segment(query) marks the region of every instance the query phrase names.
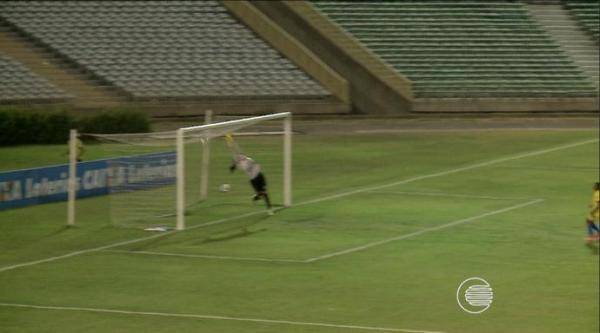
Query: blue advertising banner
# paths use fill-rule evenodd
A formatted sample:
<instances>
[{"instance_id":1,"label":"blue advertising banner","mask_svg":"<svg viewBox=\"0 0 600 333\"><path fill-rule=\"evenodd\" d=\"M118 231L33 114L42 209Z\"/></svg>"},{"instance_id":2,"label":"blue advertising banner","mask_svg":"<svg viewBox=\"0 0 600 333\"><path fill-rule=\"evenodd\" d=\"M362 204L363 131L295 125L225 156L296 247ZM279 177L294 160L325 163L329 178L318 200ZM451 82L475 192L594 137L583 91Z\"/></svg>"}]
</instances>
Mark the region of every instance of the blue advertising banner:
<instances>
[{"instance_id":1,"label":"blue advertising banner","mask_svg":"<svg viewBox=\"0 0 600 333\"><path fill-rule=\"evenodd\" d=\"M101 160L77 163L77 176L76 185L78 198L109 194L115 192L132 191L174 184L176 175L176 152L162 152ZM38 168L12 171L0 173L0 210L10 208L67 200L68 182L68 164Z\"/></svg>"}]
</instances>

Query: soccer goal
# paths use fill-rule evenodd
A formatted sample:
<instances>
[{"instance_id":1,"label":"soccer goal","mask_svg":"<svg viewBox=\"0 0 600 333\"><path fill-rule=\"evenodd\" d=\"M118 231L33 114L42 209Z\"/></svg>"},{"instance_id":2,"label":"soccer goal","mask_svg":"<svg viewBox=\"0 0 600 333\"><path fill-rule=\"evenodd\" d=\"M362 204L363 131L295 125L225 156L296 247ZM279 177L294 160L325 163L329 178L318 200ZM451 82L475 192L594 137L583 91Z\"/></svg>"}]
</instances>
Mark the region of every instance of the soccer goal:
<instances>
[{"instance_id":1,"label":"soccer goal","mask_svg":"<svg viewBox=\"0 0 600 333\"><path fill-rule=\"evenodd\" d=\"M243 174L230 174L229 167L232 162L232 150L226 143L225 136L231 134L235 140L237 148L258 161L267 176L270 195L279 207L292 205L292 114L287 112L213 122L212 113L207 112L204 125L183 127L173 131L127 134L108 134L78 133L72 129L70 136L68 203L68 224L73 225L87 214L105 215L115 225L148 229L158 228L183 230L189 225L188 220L200 220L214 210L230 207L236 213L241 211L237 205L245 209L263 209L259 206L245 207L250 204L248 197L252 190ZM83 139L85 148L84 161L78 161L77 149L80 144Z\"/></svg>"}]
</instances>

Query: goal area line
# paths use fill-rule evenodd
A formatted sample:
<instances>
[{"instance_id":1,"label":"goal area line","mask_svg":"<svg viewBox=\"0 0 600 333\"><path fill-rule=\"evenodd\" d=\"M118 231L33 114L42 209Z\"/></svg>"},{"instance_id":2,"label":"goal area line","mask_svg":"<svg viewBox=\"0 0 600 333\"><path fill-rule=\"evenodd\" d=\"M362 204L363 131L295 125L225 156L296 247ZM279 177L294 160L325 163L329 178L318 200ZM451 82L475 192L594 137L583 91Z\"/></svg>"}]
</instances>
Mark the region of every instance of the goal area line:
<instances>
[{"instance_id":1,"label":"goal area line","mask_svg":"<svg viewBox=\"0 0 600 333\"><path fill-rule=\"evenodd\" d=\"M536 156L598 142L600 141L595 138L590 139L527 152L515 154L483 162L476 163L462 167L442 171L426 175L418 176L407 179L376 186L372 186L331 195L302 202L296 204L293 206L302 206L341 198L359 193L363 193L392 187L397 185L409 183L421 180L428 179L480 168L504 162L530 157ZM119 242L98 247L80 250L57 256L0 267L0 273L16 269L73 257L79 255L105 250L149 240L165 236L180 231L169 231L160 234ZM264 210L221 219L190 227L189 229L193 229L207 225L217 224L235 220L242 218L259 214L264 214Z\"/></svg>"}]
</instances>

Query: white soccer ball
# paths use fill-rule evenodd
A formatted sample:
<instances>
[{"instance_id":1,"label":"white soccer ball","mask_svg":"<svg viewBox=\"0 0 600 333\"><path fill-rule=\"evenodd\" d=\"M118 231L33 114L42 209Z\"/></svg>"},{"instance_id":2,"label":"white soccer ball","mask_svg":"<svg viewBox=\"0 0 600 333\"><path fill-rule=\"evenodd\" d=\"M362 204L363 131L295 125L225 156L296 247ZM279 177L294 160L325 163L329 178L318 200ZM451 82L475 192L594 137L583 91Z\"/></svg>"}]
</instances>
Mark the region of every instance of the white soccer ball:
<instances>
[{"instance_id":1,"label":"white soccer ball","mask_svg":"<svg viewBox=\"0 0 600 333\"><path fill-rule=\"evenodd\" d=\"M229 184L221 184L219 187L219 191L223 192L227 192L230 191L231 187L231 185Z\"/></svg>"}]
</instances>

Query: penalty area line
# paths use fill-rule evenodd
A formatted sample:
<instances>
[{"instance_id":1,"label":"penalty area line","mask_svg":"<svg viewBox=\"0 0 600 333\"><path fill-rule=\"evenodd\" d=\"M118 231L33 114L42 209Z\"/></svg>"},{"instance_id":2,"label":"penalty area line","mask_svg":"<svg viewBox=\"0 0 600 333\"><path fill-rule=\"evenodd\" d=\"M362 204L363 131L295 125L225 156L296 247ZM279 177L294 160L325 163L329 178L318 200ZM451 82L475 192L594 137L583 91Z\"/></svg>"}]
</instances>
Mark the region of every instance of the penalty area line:
<instances>
[{"instance_id":1,"label":"penalty area line","mask_svg":"<svg viewBox=\"0 0 600 333\"><path fill-rule=\"evenodd\" d=\"M339 324L315 322L309 322L282 320L238 317L215 315L176 313L153 312L141 311L133 311L113 309L78 307L54 306L49 306L9 303L0 303L0 306L6 307L21 308L44 310L73 311L99 313L105 313L125 315L151 316L164 317L173 317L199 319L229 321L252 322L256 323L303 326L338 328L368 331L391 332L420 333L443 333L445 332L410 329L384 327L377 327L357 325Z\"/></svg>"},{"instance_id":2,"label":"penalty area line","mask_svg":"<svg viewBox=\"0 0 600 333\"><path fill-rule=\"evenodd\" d=\"M523 200L534 199L530 197L511 197L491 196L483 195L461 194L457 193L435 192L401 191L377 191L370 191L367 193L399 195L430 196L442 197L461 198L483 199L496 200Z\"/></svg>"},{"instance_id":3,"label":"penalty area line","mask_svg":"<svg viewBox=\"0 0 600 333\"><path fill-rule=\"evenodd\" d=\"M386 184L356 189L351 191L334 194L328 196L302 202L294 205L294 207L316 203L341 198L360 193L370 192L405 184L427 179L429 179L475 169L513 160L541 155L552 152L558 151L583 145L593 143L597 143L600 139L591 139L544 149L527 152L473 164L462 167L414 177Z\"/></svg>"},{"instance_id":4,"label":"penalty area line","mask_svg":"<svg viewBox=\"0 0 600 333\"><path fill-rule=\"evenodd\" d=\"M374 247L397 241L419 236L426 233L441 230L483 218L503 213L528 206L539 203L544 201L544 199L536 199L527 202L512 206L486 213L475 216L446 223L435 227L427 228L414 232L377 241L369 243L359 246L323 255L304 260L308 263L327 259L365 250Z\"/></svg>"},{"instance_id":5,"label":"penalty area line","mask_svg":"<svg viewBox=\"0 0 600 333\"><path fill-rule=\"evenodd\" d=\"M405 133L453 133L458 132L462 133L467 132L488 132L492 131L496 132L519 131L523 131L527 132L532 131L555 131L559 132L570 131L597 131L597 128L593 127L588 127L578 128L574 127L564 128L540 127L506 127L504 128L421 128L387 129L359 130L352 131L353 133L360 134L392 134L396 133L400 134Z\"/></svg>"}]
</instances>

